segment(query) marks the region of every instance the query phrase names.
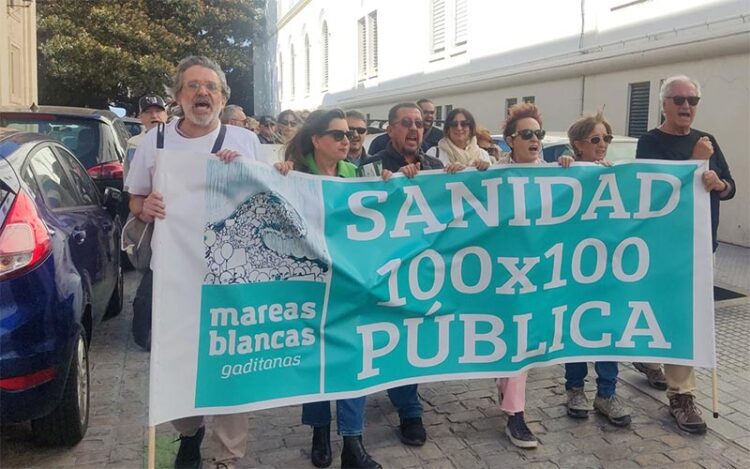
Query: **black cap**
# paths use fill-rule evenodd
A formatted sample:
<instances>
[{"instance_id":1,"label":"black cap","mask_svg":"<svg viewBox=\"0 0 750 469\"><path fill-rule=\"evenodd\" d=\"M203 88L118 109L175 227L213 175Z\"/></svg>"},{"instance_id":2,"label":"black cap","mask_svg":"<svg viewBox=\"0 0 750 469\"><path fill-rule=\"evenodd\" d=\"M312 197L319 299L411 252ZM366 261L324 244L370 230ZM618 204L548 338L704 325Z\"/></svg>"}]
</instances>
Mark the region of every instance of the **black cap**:
<instances>
[{"instance_id":1,"label":"black cap","mask_svg":"<svg viewBox=\"0 0 750 469\"><path fill-rule=\"evenodd\" d=\"M156 95L146 95L141 97L139 101L139 112L141 113L150 107L156 106L162 109L162 110L166 110L166 106L164 100L160 96Z\"/></svg>"}]
</instances>

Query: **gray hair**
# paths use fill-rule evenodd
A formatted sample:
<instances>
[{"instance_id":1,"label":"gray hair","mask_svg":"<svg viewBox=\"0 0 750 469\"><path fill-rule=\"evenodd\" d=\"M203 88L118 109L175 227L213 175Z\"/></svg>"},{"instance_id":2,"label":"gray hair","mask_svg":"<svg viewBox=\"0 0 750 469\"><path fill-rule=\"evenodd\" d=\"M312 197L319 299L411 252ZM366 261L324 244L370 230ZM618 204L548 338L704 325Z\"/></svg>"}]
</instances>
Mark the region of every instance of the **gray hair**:
<instances>
[{"instance_id":1,"label":"gray hair","mask_svg":"<svg viewBox=\"0 0 750 469\"><path fill-rule=\"evenodd\" d=\"M694 86L696 90L697 96L701 97L701 89L700 85L698 81L692 79L685 75L676 75L666 78L662 84L659 93L660 104L661 102L663 107L663 105L665 98L671 95L672 89L673 86L678 83L688 83Z\"/></svg>"},{"instance_id":2,"label":"gray hair","mask_svg":"<svg viewBox=\"0 0 750 469\"><path fill-rule=\"evenodd\" d=\"M180 61L178 65L172 81L172 86L170 90L172 97L176 97L183 86L183 76L186 70L193 66L201 66L213 70L218 76L221 86L223 95L228 101L231 91L227 83L226 77L224 72L216 62L204 56L188 56Z\"/></svg>"},{"instance_id":3,"label":"gray hair","mask_svg":"<svg viewBox=\"0 0 750 469\"><path fill-rule=\"evenodd\" d=\"M365 115L360 111L355 109L350 109L352 110L347 110L345 114L347 118L351 118L361 120L367 123L367 119Z\"/></svg>"},{"instance_id":4,"label":"gray hair","mask_svg":"<svg viewBox=\"0 0 750 469\"><path fill-rule=\"evenodd\" d=\"M220 115L220 119L222 123L226 124L234 118L234 114L239 111L239 112L243 112L243 109L240 105L227 105L223 110Z\"/></svg>"}]
</instances>

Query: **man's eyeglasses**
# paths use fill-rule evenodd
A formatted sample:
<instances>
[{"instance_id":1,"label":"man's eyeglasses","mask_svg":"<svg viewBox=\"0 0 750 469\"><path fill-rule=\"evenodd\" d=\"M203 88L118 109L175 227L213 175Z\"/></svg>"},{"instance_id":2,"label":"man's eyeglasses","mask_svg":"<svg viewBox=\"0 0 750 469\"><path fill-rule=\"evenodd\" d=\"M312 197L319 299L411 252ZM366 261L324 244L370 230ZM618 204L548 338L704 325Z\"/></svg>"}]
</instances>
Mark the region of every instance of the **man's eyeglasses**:
<instances>
[{"instance_id":1,"label":"man's eyeglasses","mask_svg":"<svg viewBox=\"0 0 750 469\"><path fill-rule=\"evenodd\" d=\"M471 125L469 121L465 120L461 121L457 121L447 122L445 125L450 128L471 128Z\"/></svg>"},{"instance_id":2,"label":"man's eyeglasses","mask_svg":"<svg viewBox=\"0 0 750 469\"><path fill-rule=\"evenodd\" d=\"M281 125L282 125L290 127L295 127L297 126L297 122L292 120L281 120L277 122Z\"/></svg>"},{"instance_id":3,"label":"man's eyeglasses","mask_svg":"<svg viewBox=\"0 0 750 469\"><path fill-rule=\"evenodd\" d=\"M611 143L613 139L613 135L609 134L601 136L594 136L588 139L584 139L584 141L587 141L595 145L599 144L602 140L607 144Z\"/></svg>"},{"instance_id":4,"label":"man's eyeglasses","mask_svg":"<svg viewBox=\"0 0 750 469\"><path fill-rule=\"evenodd\" d=\"M675 105L680 106L684 104L686 100L690 106L696 106L700 100L700 96L670 96L666 98L672 99Z\"/></svg>"},{"instance_id":5,"label":"man's eyeglasses","mask_svg":"<svg viewBox=\"0 0 750 469\"><path fill-rule=\"evenodd\" d=\"M421 120L413 120L409 118L402 118L398 123L403 127L408 129L412 127L412 125L416 126L417 129L422 129L424 126L424 122Z\"/></svg>"},{"instance_id":6,"label":"man's eyeglasses","mask_svg":"<svg viewBox=\"0 0 750 469\"><path fill-rule=\"evenodd\" d=\"M346 131L335 129L330 130L326 130L319 135L323 136L330 135L334 140L338 142L342 141L345 137L350 140L352 139L353 135L353 131Z\"/></svg>"},{"instance_id":7,"label":"man's eyeglasses","mask_svg":"<svg viewBox=\"0 0 750 469\"><path fill-rule=\"evenodd\" d=\"M220 86L215 82L207 81L209 82L190 81L185 84L187 89L194 93L198 92L201 86L205 87L208 92L212 93L216 93L220 90Z\"/></svg>"},{"instance_id":8,"label":"man's eyeglasses","mask_svg":"<svg viewBox=\"0 0 750 469\"><path fill-rule=\"evenodd\" d=\"M522 129L524 130L517 131L510 135L511 139L519 136L524 140L530 140L535 135L537 139L542 140L546 134L546 131L542 129L530 130L532 129Z\"/></svg>"},{"instance_id":9,"label":"man's eyeglasses","mask_svg":"<svg viewBox=\"0 0 750 469\"><path fill-rule=\"evenodd\" d=\"M367 128L363 127L351 127L350 130L352 132L357 132L358 134L363 135L367 133Z\"/></svg>"}]
</instances>

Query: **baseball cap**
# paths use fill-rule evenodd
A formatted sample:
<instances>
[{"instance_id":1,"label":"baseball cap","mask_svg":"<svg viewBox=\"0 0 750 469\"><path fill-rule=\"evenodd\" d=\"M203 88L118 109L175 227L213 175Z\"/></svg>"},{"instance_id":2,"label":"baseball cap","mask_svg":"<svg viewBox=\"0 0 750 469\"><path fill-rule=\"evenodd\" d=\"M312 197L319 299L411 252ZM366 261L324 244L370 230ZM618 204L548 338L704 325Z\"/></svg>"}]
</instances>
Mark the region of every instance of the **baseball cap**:
<instances>
[{"instance_id":1,"label":"baseball cap","mask_svg":"<svg viewBox=\"0 0 750 469\"><path fill-rule=\"evenodd\" d=\"M160 96L156 95L146 95L141 97L139 101L139 112L144 112L148 107L156 106L166 111L166 106L164 100Z\"/></svg>"}]
</instances>

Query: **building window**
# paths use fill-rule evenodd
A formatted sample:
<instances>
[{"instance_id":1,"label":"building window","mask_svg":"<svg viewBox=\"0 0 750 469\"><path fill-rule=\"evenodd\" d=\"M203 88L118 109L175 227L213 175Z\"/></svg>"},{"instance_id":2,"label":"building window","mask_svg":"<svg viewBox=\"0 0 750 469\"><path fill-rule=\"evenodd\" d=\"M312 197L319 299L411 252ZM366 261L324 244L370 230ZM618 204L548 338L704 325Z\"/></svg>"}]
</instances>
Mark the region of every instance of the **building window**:
<instances>
[{"instance_id":1,"label":"building window","mask_svg":"<svg viewBox=\"0 0 750 469\"><path fill-rule=\"evenodd\" d=\"M291 98L294 99L296 94L296 90L295 81L296 77L295 62L295 58L294 47L292 44L290 47L290 57L291 69L290 73L291 93Z\"/></svg>"},{"instance_id":2,"label":"building window","mask_svg":"<svg viewBox=\"0 0 750 469\"><path fill-rule=\"evenodd\" d=\"M454 32L454 46L458 47L467 44L468 11L467 0L455 0Z\"/></svg>"},{"instance_id":3,"label":"building window","mask_svg":"<svg viewBox=\"0 0 750 469\"><path fill-rule=\"evenodd\" d=\"M647 132L648 128L648 116L650 88L650 82L629 83L629 95L628 118L627 120L628 136L637 138Z\"/></svg>"},{"instance_id":4,"label":"building window","mask_svg":"<svg viewBox=\"0 0 750 469\"><path fill-rule=\"evenodd\" d=\"M305 38L305 62L304 66L305 68L304 72L305 78L305 96L309 96L311 88L310 60L310 44L309 37L306 33Z\"/></svg>"},{"instance_id":5,"label":"building window","mask_svg":"<svg viewBox=\"0 0 750 469\"><path fill-rule=\"evenodd\" d=\"M464 52L468 41L468 0L431 0L431 27L430 44L432 60L439 60L445 57L446 53L454 55Z\"/></svg>"},{"instance_id":6,"label":"building window","mask_svg":"<svg viewBox=\"0 0 750 469\"><path fill-rule=\"evenodd\" d=\"M523 103L529 103L534 104L535 102L535 96L524 96L522 99Z\"/></svg>"},{"instance_id":7,"label":"building window","mask_svg":"<svg viewBox=\"0 0 750 469\"><path fill-rule=\"evenodd\" d=\"M367 16L368 22L367 26L368 28L367 35L368 33L368 77L376 76L378 71L378 38L377 15L377 11L373 11Z\"/></svg>"},{"instance_id":8,"label":"building window","mask_svg":"<svg viewBox=\"0 0 750 469\"><path fill-rule=\"evenodd\" d=\"M507 98L505 103L505 116L508 116L511 108L515 105L517 104L517 98Z\"/></svg>"},{"instance_id":9,"label":"building window","mask_svg":"<svg viewBox=\"0 0 750 469\"><path fill-rule=\"evenodd\" d=\"M365 17L359 19L357 25L358 68L358 80L361 81L376 76L378 71L377 11L373 11Z\"/></svg>"},{"instance_id":10,"label":"building window","mask_svg":"<svg viewBox=\"0 0 750 469\"><path fill-rule=\"evenodd\" d=\"M446 104L445 109L446 119L448 115L453 109L453 105L447 105Z\"/></svg>"},{"instance_id":11,"label":"building window","mask_svg":"<svg viewBox=\"0 0 750 469\"><path fill-rule=\"evenodd\" d=\"M435 120L437 121L441 121L443 120L442 113L443 109L442 105L440 105L435 107Z\"/></svg>"},{"instance_id":12,"label":"building window","mask_svg":"<svg viewBox=\"0 0 750 469\"><path fill-rule=\"evenodd\" d=\"M445 0L432 0L432 23L431 46L431 52L434 54L438 54L445 51L446 16L445 9Z\"/></svg>"},{"instance_id":13,"label":"building window","mask_svg":"<svg viewBox=\"0 0 750 469\"><path fill-rule=\"evenodd\" d=\"M321 81L322 85L321 87L323 91L328 91L329 75L329 39L327 22L323 22L321 34L321 40L322 48L321 52L322 60L322 74Z\"/></svg>"}]
</instances>

